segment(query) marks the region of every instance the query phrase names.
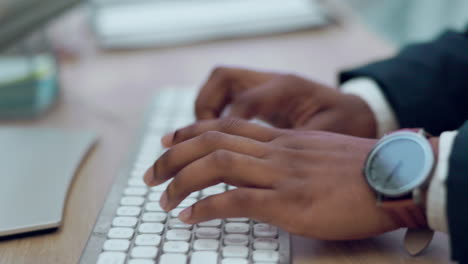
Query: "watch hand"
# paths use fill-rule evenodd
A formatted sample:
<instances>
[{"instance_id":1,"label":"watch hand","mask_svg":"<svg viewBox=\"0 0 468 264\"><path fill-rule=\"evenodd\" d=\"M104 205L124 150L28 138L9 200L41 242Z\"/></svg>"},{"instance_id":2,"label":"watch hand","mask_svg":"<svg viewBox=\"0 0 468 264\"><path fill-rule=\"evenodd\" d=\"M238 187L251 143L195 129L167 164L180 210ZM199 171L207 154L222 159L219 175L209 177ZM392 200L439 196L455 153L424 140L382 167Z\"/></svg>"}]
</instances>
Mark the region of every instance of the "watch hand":
<instances>
[{"instance_id":1,"label":"watch hand","mask_svg":"<svg viewBox=\"0 0 468 264\"><path fill-rule=\"evenodd\" d=\"M389 175L385 180L384 185L386 187L392 178L394 174L400 166L401 164L401 160L399 160L397 164L392 170Z\"/></svg>"}]
</instances>

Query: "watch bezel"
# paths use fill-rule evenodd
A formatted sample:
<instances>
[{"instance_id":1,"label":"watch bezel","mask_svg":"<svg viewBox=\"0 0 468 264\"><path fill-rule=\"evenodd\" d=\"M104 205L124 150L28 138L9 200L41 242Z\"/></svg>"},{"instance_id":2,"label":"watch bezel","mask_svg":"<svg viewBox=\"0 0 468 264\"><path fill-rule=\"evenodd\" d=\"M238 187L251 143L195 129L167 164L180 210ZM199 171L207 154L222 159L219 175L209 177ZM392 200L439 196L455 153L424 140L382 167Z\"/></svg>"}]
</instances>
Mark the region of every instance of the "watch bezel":
<instances>
[{"instance_id":1,"label":"watch bezel","mask_svg":"<svg viewBox=\"0 0 468 264\"><path fill-rule=\"evenodd\" d=\"M434 165L434 154L431 146L426 137L419 133L404 131L399 131L386 136L377 143L368 155L364 168L364 174L367 182L372 189L383 196L395 198L407 195L417 188L423 185L431 173ZM415 178L408 184L397 189L382 188L374 185L374 182L370 179L371 173L371 167L373 159L378 152L385 146L395 141L403 139L410 140L417 143L418 145L422 147L424 155L424 166L418 175L414 176Z\"/></svg>"}]
</instances>

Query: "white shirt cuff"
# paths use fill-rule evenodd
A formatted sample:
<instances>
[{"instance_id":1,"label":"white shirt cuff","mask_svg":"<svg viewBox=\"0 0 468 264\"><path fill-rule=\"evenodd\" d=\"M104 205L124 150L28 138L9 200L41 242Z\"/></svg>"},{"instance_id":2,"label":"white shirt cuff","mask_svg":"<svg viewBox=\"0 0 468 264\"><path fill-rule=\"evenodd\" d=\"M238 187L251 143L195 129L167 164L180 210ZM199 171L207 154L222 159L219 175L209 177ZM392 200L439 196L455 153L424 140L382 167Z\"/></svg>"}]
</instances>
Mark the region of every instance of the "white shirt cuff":
<instances>
[{"instance_id":1,"label":"white shirt cuff","mask_svg":"<svg viewBox=\"0 0 468 264\"><path fill-rule=\"evenodd\" d=\"M457 134L457 131L443 132L439 139L438 160L431 179L427 193L426 208L426 213L429 226L431 229L448 233L448 228L446 210L446 198L447 194L446 185L446 181L448 174L450 155L452 151L453 143Z\"/></svg>"},{"instance_id":2,"label":"white shirt cuff","mask_svg":"<svg viewBox=\"0 0 468 264\"><path fill-rule=\"evenodd\" d=\"M350 80L346 82L341 85L341 90L345 93L353 94L358 96L362 98L368 105L372 111L374 115L375 119L377 123L377 135L379 138L385 135L387 133L399 129L399 124L395 114L393 110L390 105L386 99L379 86L375 81L369 78L362 77L358 77Z\"/></svg>"}]
</instances>

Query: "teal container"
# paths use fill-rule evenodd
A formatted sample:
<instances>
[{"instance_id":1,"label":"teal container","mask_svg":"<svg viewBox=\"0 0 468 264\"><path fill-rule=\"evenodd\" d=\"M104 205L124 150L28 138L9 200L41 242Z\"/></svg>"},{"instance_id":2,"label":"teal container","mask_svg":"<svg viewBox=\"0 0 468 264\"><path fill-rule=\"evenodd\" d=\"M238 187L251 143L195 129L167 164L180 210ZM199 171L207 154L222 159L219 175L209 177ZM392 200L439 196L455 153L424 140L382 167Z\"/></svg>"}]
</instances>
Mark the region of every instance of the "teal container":
<instances>
[{"instance_id":1,"label":"teal container","mask_svg":"<svg viewBox=\"0 0 468 264\"><path fill-rule=\"evenodd\" d=\"M58 96L59 87L58 72L58 65L51 49L45 33L41 31L32 34L25 39L14 45L7 50L0 53L0 118L5 119L32 118L37 117L46 112L53 104Z\"/></svg>"}]
</instances>

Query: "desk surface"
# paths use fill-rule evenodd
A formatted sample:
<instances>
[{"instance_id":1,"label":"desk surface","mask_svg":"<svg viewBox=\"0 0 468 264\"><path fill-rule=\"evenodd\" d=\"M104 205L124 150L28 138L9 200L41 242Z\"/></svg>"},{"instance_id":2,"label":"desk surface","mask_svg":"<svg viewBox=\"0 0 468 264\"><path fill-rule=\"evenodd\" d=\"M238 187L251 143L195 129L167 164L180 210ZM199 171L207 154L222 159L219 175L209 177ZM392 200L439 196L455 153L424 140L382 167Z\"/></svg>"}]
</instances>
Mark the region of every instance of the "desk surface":
<instances>
[{"instance_id":1,"label":"desk surface","mask_svg":"<svg viewBox=\"0 0 468 264\"><path fill-rule=\"evenodd\" d=\"M69 194L66 207L63 226L55 232L0 241L0 263L77 263L99 211L121 165L128 157L128 150L132 148L142 121L144 110L153 92L166 85L199 85L215 65L235 65L269 70L293 72L331 85L335 84L336 73L340 70L393 54L393 48L373 34L355 19L343 14L342 23L320 30L313 30L263 37L210 42L202 44L128 52L105 53L96 48L82 10L77 10L57 20L51 29L56 44L63 49L73 50L78 56L73 60L67 59L62 61L62 96L57 106L45 117L37 121L0 123L17 125L70 128L89 128L99 133L100 139L97 146L78 172ZM408 257L401 247L402 232L394 232L371 239L345 242L325 242L293 236L293 249L294 263L419 263L449 263L447 237L439 233L427 254L417 258Z\"/></svg>"}]
</instances>

